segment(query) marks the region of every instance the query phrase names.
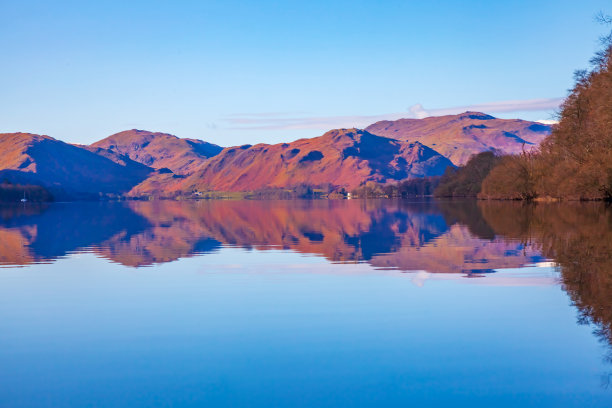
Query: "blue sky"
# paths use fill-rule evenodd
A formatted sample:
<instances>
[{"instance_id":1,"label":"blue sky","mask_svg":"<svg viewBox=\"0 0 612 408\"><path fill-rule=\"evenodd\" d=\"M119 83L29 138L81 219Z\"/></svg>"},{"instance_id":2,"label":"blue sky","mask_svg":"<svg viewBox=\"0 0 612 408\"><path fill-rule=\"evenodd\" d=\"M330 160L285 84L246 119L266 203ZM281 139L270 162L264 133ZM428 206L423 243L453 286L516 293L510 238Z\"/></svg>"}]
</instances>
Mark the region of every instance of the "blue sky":
<instances>
[{"instance_id":1,"label":"blue sky","mask_svg":"<svg viewBox=\"0 0 612 408\"><path fill-rule=\"evenodd\" d=\"M589 58L598 47L597 38L605 29L594 22L594 15L601 10L612 13L609 1L381 1L320 1L299 2L277 1L111 1L89 2L0 0L0 132L25 131L46 134L69 142L89 143L122 130L134 128L172 133L182 137L198 138L226 146L246 143L287 141L319 135L333 127L364 126L379 119L443 114L475 106L498 117L517 117L534 120L551 118L553 107L571 86L573 70L587 67Z\"/></svg>"}]
</instances>

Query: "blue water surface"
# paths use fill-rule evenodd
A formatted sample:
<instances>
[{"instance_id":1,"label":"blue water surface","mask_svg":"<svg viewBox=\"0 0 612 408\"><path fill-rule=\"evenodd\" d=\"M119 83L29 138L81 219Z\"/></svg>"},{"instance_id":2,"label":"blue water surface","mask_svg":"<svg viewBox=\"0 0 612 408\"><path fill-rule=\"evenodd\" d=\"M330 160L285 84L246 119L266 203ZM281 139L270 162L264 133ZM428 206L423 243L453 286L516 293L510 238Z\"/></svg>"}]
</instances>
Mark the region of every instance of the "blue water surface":
<instances>
[{"instance_id":1,"label":"blue water surface","mask_svg":"<svg viewBox=\"0 0 612 408\"><path fill-rule=\"evenodd\" d=\"M0 270L0 407L290 407L607 407L612 406L612 389L608 388L612 366L606 359L609 347L595 323L580 322L580 312L563 288L560 266L546 261L497 269L494 258L483 260L492 270L478 274L418 269L409 270L376 264L375 257L396 256L411 248L400 231L387 253L374 252L369 260L343 260L281 245L259 248L255 237L253 248L211 237L221 244L213 250L180 254L177 259L154 262L146 268L107 254L102 243L75 248L56 258L40 260L31 250L31 240L23 244L38 261L7 265ZM421 251L447 242L439 237L462 224L441 225L438 217L437 222L416 248ZM144 232L150 238L134 246L127 255L137 256L161 234L160 230ZM485 238L466 232L463 249L482 241L494 242L498 234ZM174 240L162 236L160 249L175 251ZM416 213L419 220L432 208L428 206ZM505 248L500 256L518 256ZM182 218L187 230L192 221ZM404 218L415 214L404 211Z\"/></svg>"}]
</instances>

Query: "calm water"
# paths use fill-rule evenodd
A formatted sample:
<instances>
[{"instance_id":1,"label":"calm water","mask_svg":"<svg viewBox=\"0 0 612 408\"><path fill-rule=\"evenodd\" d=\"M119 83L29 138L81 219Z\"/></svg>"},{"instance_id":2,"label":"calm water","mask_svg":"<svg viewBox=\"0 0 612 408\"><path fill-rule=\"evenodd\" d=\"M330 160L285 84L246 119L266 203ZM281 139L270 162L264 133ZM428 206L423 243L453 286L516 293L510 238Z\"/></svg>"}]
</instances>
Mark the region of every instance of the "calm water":
<instances>
[{"instance_id":1,"label":"calm water","mask_svg":"<svg viewBox=\"0 0 612 408\"><path fill-rule=\"evenodd\" d=\"M450 407L612 407L612 212L602 204L526 205L516 203L353 201L255 201L84 203L0 207L0 407L354 407Z\"/></svg>"}]
</instances>

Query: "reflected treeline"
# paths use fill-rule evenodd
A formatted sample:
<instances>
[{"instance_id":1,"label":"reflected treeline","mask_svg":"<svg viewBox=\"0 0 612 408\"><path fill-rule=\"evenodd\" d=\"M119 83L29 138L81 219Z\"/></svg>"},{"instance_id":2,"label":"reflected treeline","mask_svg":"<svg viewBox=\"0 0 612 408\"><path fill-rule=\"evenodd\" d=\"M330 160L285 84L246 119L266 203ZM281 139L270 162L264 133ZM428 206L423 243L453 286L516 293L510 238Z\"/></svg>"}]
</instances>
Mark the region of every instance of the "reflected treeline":
<instances>
[{"instance_id":1,"label":"reflected treeline","mask_svg":"<svg viewBox=\"0 0 612 408\"><path fill-rule=\"evenodd\" d=\"M581 324L594 323L601 338L612 344L612 209L602 203L593 202L585 203L562 203L538 204L495 202L483 202L479 204L484 219L496 233L511 239L517 239L528 245L536 246L545 257L553 259L560 267L563 286L579 310Z\"/></svg>"}]
</instances>

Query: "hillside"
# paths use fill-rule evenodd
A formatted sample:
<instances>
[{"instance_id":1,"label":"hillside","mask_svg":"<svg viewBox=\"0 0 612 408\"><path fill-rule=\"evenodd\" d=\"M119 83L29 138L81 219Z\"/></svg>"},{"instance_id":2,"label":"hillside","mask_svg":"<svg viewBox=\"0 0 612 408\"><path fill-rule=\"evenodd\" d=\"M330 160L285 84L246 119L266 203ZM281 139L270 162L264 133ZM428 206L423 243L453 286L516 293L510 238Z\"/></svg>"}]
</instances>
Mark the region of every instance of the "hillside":
<instances>
[{"instance_id":1,"label":"hillside","mask_svg":"<svg viewBox=\"0 0 612 408\"><path fill-rule=\"evenodd\" d=\"M474 153L494 150L506 153L518 153L537 145L549 132L549 126L518 120L504 120L480 113L468 112L464 114L420 119L403 119L392 122L379 122L367 127L372 131L353 129L336 129L314 138L298 140L290 143L245 145L225 148L199 140L183 139L169 134L137 130L120 132L88 146L71 145L49 137L23 133L1 134L0 176L15 184L40 185L68 198L92 198L100 195L163 196L191 195L195 191L266 191L307 186L351 190L370 182L383 184L444 174L446 169L465 162Z\"/></svg>"},{"instance_id":2,"label":"hillside","mask_svg":"<svg viewBox=\"0 0 612 408\"><path fill-rule=\"evenodd\" d=\"M128 157L134 161L156 169L166 168L177 174L189 174L205 160L217 154L223 149L219 146L196 139L183 139L170 134L133 129L112 135L89 146L95 153L103 154L107 151Z\"/></svg>"},{"instance_id":3,"label":"hillside","mask_svg":"<svg viewBox=\"0 0 612 408\"><path fill-rule=\"evenodd\" d=\"M90 198L97 197L101 194L120 194L128 191L151 174L152 169L129 160L121 164L77 146L71 145L47 136L25 133L5 133L0 135L0 180L6 180L14 184L40 185L50 190L56 198Z\"/></svg>"},{"instance_id":4,"label":"hillside","mask_svg":"<svg viewBox=\"0 0 612 408\"><path fill-rule=\"evenodd\" d=\"M301 139L294 142L271 145L266 144L248 145L223 149L221 153L207 161L200 169L190 176L179 180L170 188L176 191L209 190L230 191L244 191L275 187L289 187L301 184L308 184L314 186L331 184L335 187L353 188L368 181L384 182L409 178L417 178L442 174L452 163L434 150L418 142L410 143L373 135L365 131L354 129L339 129L330 131L322 136L309 139Z\"/></svg>"},{"instance_id":5,"label":"hillside","mask_svg":"<svg viewBox=\"0 0 612 408\"><path fill-rule=\"evenodd\" d=\"M456 165L464 165L472 155L485 151L493 150L505 154L518 154L535 146L539 145L550 132L551 127L540 123L515 119L511 120L503 119L498 119L486 114L477 112L466 112L461 114L426 118L422 119L401 119L394 121L381 121L368 126L365 130L376 135L412 142L417 141L430 147L451 160Z\"/></svg>"}]
</instances>

